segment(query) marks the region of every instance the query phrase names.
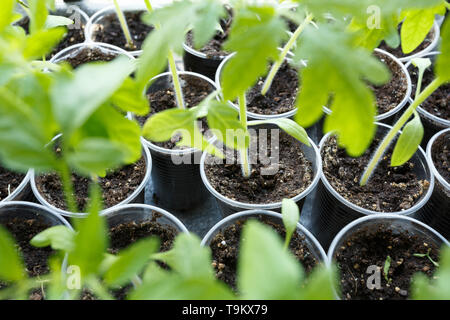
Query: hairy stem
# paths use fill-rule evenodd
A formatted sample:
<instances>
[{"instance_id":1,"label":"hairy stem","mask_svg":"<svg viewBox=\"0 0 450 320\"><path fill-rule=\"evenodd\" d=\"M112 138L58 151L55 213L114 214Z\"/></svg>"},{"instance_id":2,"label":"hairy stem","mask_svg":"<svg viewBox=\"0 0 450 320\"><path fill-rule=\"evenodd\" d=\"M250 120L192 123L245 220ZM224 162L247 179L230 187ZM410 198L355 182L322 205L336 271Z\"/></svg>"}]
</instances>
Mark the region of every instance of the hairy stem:
<instances>
[{"instance_id":1,"label":"hairy stem","mask_svg":"<svg viewBox=\"0 0 450 320\"><path fill-rule=\"evenodd\" d=\"M373 157L369 163L361 179L360 184L362 186L366 185L369 179L386 150L397 134L400 130L413 114L417 107L433 93L440 85L444 83L441 78L438 77L431 83L417 96L413 102L394 125L386 135L377 149Z\"/></svg>"},{"instance_id":2,"label":"hairy stem","mask_svg":"<svg viewBox=\"0 0 450 320\"><path fill-rule=\"evenodd\" d=\"M250 169L249 158L248 149L246 148L241 148L239 151L241 160L242 172L244 177L246 178L250 177ZM243 127L247 132L247 117L246 102L246 98L245 93L244 93L239 96L239 115L240 121Z\"/></svg>"},{"instance_id":3,"label":"hairy stem","mask_svg":"<svg viewBox=\"0 0 450 320\"><path fill-rule=\"evenodd\" d=\"M298 38L306 27L313 19L313 15L309 14L302 23L293 34L288 42L285 46L278 60L273 64L269 74L266 79L263 87L261 91L262 96L266 94L270 88L273 81L278 71L285 59L287 55L296 42Z\"/></svg>"},{"instance_id":4,"label":"hairy stem","mask_svg":"<svg viewBox=\"0 0 450 320\"><path fill-rule=\"evenodd\" d=\"M123 32L125 36L128 46L132 49L136 48L132 39L132 37L127 24L125 16L120 7L117 0L113 0L118 18Z\"/></svg>"},{"instance_id":5,"label":"hairy stem","mask_svg":"<svg viewBox=\"0 0 450 320\"><path fill-rule=\"evenodd\" d=\"M182 92L182 89L180 83L180 81L176 67L174 56L172 51L170 50L168 54L169 68L172 75L173 82L176 95L176 99L178 108L182 109L186 109L185 108Z\"/></svg>"}]
</instances>

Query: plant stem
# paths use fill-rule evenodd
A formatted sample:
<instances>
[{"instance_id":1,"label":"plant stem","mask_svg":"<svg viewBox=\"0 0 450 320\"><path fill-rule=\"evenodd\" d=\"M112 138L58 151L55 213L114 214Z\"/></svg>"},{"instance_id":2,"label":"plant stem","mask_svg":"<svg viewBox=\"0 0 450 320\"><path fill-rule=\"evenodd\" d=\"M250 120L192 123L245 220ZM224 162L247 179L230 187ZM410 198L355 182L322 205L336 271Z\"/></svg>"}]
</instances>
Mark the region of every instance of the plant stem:
<instances>
[{"instance_id":1,"label":"plant stem","mask_svg":"<svg viewBox=\"0 0 450 320\"><path fill-rule=\"evenodd\" d=\"M261 91L262 96L266 94L270 88L274 78L285 59L287 55L296 42L296 41L308 24L312 21L313 17L312 13L308 15L302 23L293 34L288 42L285 46L279 58L273 65L266 79L263 87Z\"/></svg>"},{"instance_id":2,"label":"plant stem","mask_svg":"<svg viewBox=\"0 0 450 320\"><path fill-rule=\"evenodd\" d=\"M152 12L153 10L153 8L151 4L150 0L144 0L145 4L147 8L148 12Z\"/></svg>"},{"instance_id":3,"label":"plant stem","mask_svg":"<svg viewBox=\"0 0 450 320\"><path fill-rule=\"evenodd\" d=\"M249 158L248 149L246 148L242 148L239 150L241 161L242 171L243 175L246 179L250 177L250 169ZM244 93L239 96L239 114L240 122L247 132L247 117L246 102L246 98L245 93Z\"/></svg>"},{"instance_id":4,"label":"plant stem","mask_svg":"<svg viewBox=\"0 0 450 320\"><path fill-rule=\"evenodd\" d=\"M30 14L29 6L22 1L21 0L17 0L17 1L19 4L24 10L28 16L29 17L31 17L31 12Z\"/></svg>"},{"instance_id":5,"label":"plant stem","mask_svg":"<svg viewBox=\"0 0 450 320\"><path fill-rule=\"evenodd\" d=\"M379 161L386 150L399 131L409 119L419 105L425 100L444 82L441 78L437 77L434 81L427 86L418 96L416 96L413 102L394 125L386 135L377 149L373 157L369 163L361 179L360 184L362 186L366 185L372 173L375 169Z\"/></svg>"},{"instance_id":6,"label":"plant stem","mask_svg":"<svg viewBox=\"0 0 450 320\"><path fill-rule=\"evenodd\" d=\"M117 15L118 18L123 32L125 36L129 48L134 49L135 47L132 37L127 24L126 19L119 5L117 0L113 0L114 2L115 7Z\"/></svg>"},{"instance_id":7,"label":"plant stem","mask_svg":"<svg viewBox=\"0 0 450 320\"><path fill-rule=\"evenodd\" d=\"M182 91L178 74L176 67L174 56L172 50L169 50L168 56L169 66L170 72L172 73L172 77L174 85L174 87L176 95L176 99L178 108L183 109L185 109L184 101L183 98Z\"/></svg>"},{"instance_id":8,"label":"plant stem","mask_svg":"<svg viewBox=\"0 0 450 320\"><path fill-rule=\"evenodd\" d=\"M64 159L61 163L60 168L59 170L63 186L64 193L66 200L67 206L70 212L76 213L78 210L77 204L74 196L74 192L73 185L71 177L71 172Z\"/></svg>"}]
</instances>

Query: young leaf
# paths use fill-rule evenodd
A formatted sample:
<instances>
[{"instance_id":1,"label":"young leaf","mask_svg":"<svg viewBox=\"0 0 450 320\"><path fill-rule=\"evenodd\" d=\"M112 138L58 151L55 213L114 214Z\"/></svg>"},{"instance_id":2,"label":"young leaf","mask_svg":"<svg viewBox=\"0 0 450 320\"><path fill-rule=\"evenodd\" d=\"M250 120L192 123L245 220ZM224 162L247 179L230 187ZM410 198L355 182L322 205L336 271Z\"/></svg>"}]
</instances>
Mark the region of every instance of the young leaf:
<instances>
[{"instance_id":1,"label":"young leaf","mask_svg":"<svg viewBox=\"0 0 450 320\"><path fill-rule=\"evenodd\" d=\"M151 141L162 142L170 140L179 130L183 128L190 127L192 123L196 122L196 118L193 113L186 109L181 109L175 108L160 112L150 117L146 122L143 128L142 133L145 138Z\"/></svg>"},{"instance_id":2,"label":"young leaf","mask_svg":"<svg viewBox=\"0 0 450 320\"><path fill-rule=\"evenodd\" d=\"M32 238L30 242L33 246L40 248L50 246L54 250L61 250L65 252L70 252L74 249L74 244L75 232L66 226L61 225L49 228L43 231Z\"/></svg>"},{"instance_id":3,"label":"young leaf","mask_svg":"<svg viewBox=\"0 0 450 320\"><path fill-rule=\"evenodd\" d=\"M286 230L285 242L284 246L286 250L289 246L292 235L293 235L297 228L297 224L300 218L299 209L297 205L293 200L289 199L282 199L282 217L284 226Z\"/></svg>"},{"instance_id":4,"label":"young leaf","mask_svg":"<svg viewBox=\"0 0 450 320\"><path fill-rule=\"evenodd\" d=\"M49 15L48 14L44 27L46 29L51 29L57 27L67 26L75 23L74 22L73 20L63 16Z\"/></svg>"},{"instance_id":5,"label":"young leaf","mask_svg":"<svg viewBox=\"0 0 450 320\"><path fill-rule=\"evenodd\" d=\"M225 17L226 13L222 3L216 0L204 0L196 2L195 14L195 18L192 24L193 25L194 41L194 46L198 49L202 47L214 36L216 32L216 28L215 28L218 23L219 19Z\"/></svg>"},{"instance_id":6,"label":"young leaf","mask_svg":"<svg viewBox=\"0 0 450 320\"><path fill-rule=\"evenodd\" d=\"M228 62L224 68L221 80L224 98L226 100L233 100L253 85L259 77L265 75L268 71L267 66L268 60L277 60L279 53L278 48L286 35L284 21L276 14L276 10L267 4L266 6L254 7L249 6L236 11L228 40L224 43L224 47L228 52L237 52Z\"/></svg>"},{"instance_id":7,"label":"young leaf","mask_svg":"<svg viewBox=\"0 0 450 320\"><path fill-rule=\"evenodd\" d=\"M450 20L446 19L441 29L441 45L440 50L441 54L439 54L436 63L436 76L442 78L442 80L447 82L450 81Z\"/></svg>"},{"instance_id":8,"label":"young leaf","mask_svg":"<svg viewBox=\"0 0 450 320\"><path fill-rule=\"evenodd\" d=\"M48 13L46 0L34 0L29 2L30 22L30 34L32 34L41 30L44 28L46 20L47 20Z\"/></svg>"},{"instance_id":9,"label":"young leaf","mask_svg":"<svg viewBox=\"0 0 450 320\"><path fill-rule=\"evenodd\" d=\"M113 95L111 99L112 103L126 112L131 112L137 115L143 116L149 113L150 108L148 100L141 89L138 85L135 80L130 77L125 79L122 85Z\"/></svg>"},{"instance_id":10,"label":"young leaf","mask_svg":"<svg viewBox=\"0 0 450 320\"><path fill-rule=\"evenodd\" d=\"M299 125L299 124L292 120L287 118L278 118L280 119L275 119L256 121L252 121L247 124L250 126L265 124L275 124L288 134L308 146L311 146L308 135L305 129Z\"/></svg>"},{"instance_id":11,"label":"young leaf","mask_svg":"<svg viewBox=\"0 0 450 320\"><path fill-rule=\"evenodd\" d=\"M0 31L3 31L4 28L10 25L13 20L14 13L13 12L14 7L16 3L16 0L2 0L0 3Z\"/></svg>"},{"instance_id":12,"label":"young leaf","mask_svg":"<svg viewBox=\"0 0 450 320\"><path fill-rule=\"evenodd\" d=\"M392 155L391 160L391 165L393 167L402 165L408 161L414 154L417 150L422 140L424 133L424 129L419 116L415 111L413 119L406 124L397 142Z\"/></svg>"},{"instance_id":13,"label":"young leaf","mask_svg":"<svg viewBox=\"0 0 450 320\"><path fill-rule=\"evenodd\" d=\"M105 282L112 286L119 286L128 284L145 266L150 259L150 255L158 250L159 240L155 238L141 240L133 244L119 253L118 259L114 262L105 274L104 277Z\"/></svg>"},{"instance_id":14,"label":"young leaf","mask_svg":"<svg viewBox=\"0 0 450 320\"><path fill-rule=\"evenodd\" d=\"M25 279L25 268L22 260L17 251L15 246L14 241L8 232L0 225L0 279L4 281L19 281Z\"/></svg>"},{"instance_id":15,"label":"young leaf","mask_svg":"<svg viewBox=\"0 0 450 320\"><path fill-rule=\"evenodd\" d=\"M283 249L283 245L278 235L270 228L255 221L249 221L244 228L241 239L246 239L241 241L240 254L238 265L238 287L243 299L253 299L257 300L274 299L278 300L287 299L297 299L301 291L301 282L303 278L303 273L299 264L291 254Z\"/></svg>"},{"instance_id":16,"label":"young leaf","mask_svg":"<svg viewBox=\"0 0 450 320\"><path fill-rule=\"evenodd\" d=\"M36 32L32 34L26 38L25 47L23 52L24 58L29 60L39 58L45 55L50 52L53 47L60 42L66 32L63 28L55 28L47 30L43 29Z\"/></svg>"},{"instance_id":17,"label":"young leaf","mask_svg":"<svg viewBox=\"0 0 450 320\"><path fill-rule=\"evenodd\" d=\"M334 300L335 298L334 288L338 287L337 275L335 266L327 267L323 265L318 265L308 277L303 288L302 288L299 300Z\"/></svg>"},{"instance_id":18,"label":"young leaf","mask_svg":"<svg viewBox=\"0 0 450 320\"><path fill-rule=\"evenodd\" d=\"M391 263L391 257L388 255L385 261L385 263L383 269L383 274L386 281L389 282L389 271Z\"/></svg>"},{"instance_id":19,"label":"young leaf","mask_svg":"<svg viewBox=\"0 0 450 320\"><path fill-rule=\"evenodd\" d=\"M418 77L416 87L415 97L418 97L421 91L421 90L423 75L426 69L430 66L431 66L431 60L428 58L415 58L411 60L411 61L414 66L418 68Z\"/></svg>"}]
</instances>

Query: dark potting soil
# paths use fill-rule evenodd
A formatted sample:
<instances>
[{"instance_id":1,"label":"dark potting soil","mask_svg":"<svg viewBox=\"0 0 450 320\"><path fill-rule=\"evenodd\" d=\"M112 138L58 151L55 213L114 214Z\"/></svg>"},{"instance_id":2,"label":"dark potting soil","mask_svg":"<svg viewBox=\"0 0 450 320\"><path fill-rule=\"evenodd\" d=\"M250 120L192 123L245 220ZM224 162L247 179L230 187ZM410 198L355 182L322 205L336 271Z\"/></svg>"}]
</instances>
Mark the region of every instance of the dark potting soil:
<instances>
[{"instance_id":1,"label":"dark potting soil","mask_svg":"<svg viewBox=\"0 0 450 320\"><path fill-rule=\"evenodd\" d=\"M246 203L261 204L280 202L284 198L292 198L301 193L312 183L314 174L311 162L307 159L301 148L300 142L279 129L272 130L279 133L279 146L275 146L274 150L279 153L278 171L275 164L267 163L272 154L271 137L272 135L271 130L267 130L267 157L261 157L260 153L256 159L256 152L257 148L253 148L259 139L261 133L258 129L256 134L252 134L250 151L254 149L254 152L250 152L250 161L255 164L251 164L251 174L249 178L243 177L240 161L236 162L239 157L233 152L227 149L227 163L234 163L232 164L224 164L210 163L206 162L205 167L205 172L208 180L214 189L222 195L233 200ZM270 175L264 175L264 170L269 170L273 169Z\"/></svg>"},{"instance_id":2,"label":"dark potting soil","mask_svg":"<svg viewBox=\"0 0 450 320\"><path fill-rule=\"evenodd\" d=\"M71 29L67 28L67 32L64 37L58 45L54 48L50 54L45 57L49 60L50 59L59 52L66 48L79 43L83 43L85 40L85 25L81 23L80 28L75 28ZM28 17L23 18L25 19L20 20L17 24L25 30L28 35L29 29L29 25L30 21Z\"/></svg>"},{"instance_id":3,"label":"dark potting soil","mask_svg":"<svg viewBox=\"0 0 450 320\"><path fill-rule=\"evenodd\" d=\"M98 48L85 48L80 50L77 54L66 59L64 61L68 63L75 69L82 65L86 63L99 61L108 62L112 60L118 56L115 54L104 52Z\"/></svg>"},{"instance_id":4,"label":"dark potting soil","mask_svg":"<svg viewBox=\"0 0 450 320\"><path fill-rule=\"evenodd\" d=\"M387 56L379 52L375 52L374 55L386 65L390 71L392 76L390 81L384 85L378 86L373 85L369 84L369 86L375 94L378 110L378 114L382 114L388 112L393 109L402 102L406 95L408 87L407 78L403 70L394 60Z\"/></svg>"},{"instance_id":5,"label":"dark potting soil","mask_svg":"<svg viewBox=\"0 0 450 320\"><path fill-rule=\"evenodd\" d=\"M388 52L399 58L404 58L402 57L410 56L416 54L430 46L435 36L434 27L433 27L427 35L424 41L414 50L410 53L406 54L404 54L400 45L396 48L392 48L387 45L383 40L379 46L379 48Z\"/></svg>"},{"instance_id":6,"label":"dark potting soil","mask_svg":"<svg viewBox=\"0 0 450 320\"><path fill-rule=\"evenodd\" d=\"M141 19L145 11L132 11L124 13L135 47L131 48L128 44L116 14L111 14L104 18L102 24L97 24L93 36L94 40L98 42L108 43L129 51L141 50L144 41L148 35L153 29L153 27L143 23Z\"/></svg>"},{"instance_id":7,"label":"dark potting soil","mask_svg":"<svg viewBox=\"0 0 450 320\"><path fill-rule=\"evenodd\" d=\"M250 89L247 94L247 108L249 112L265 115L274 115L289 112L295 108L295 100L297 95L299 84L297 70L289 65L287 62L284 62L274 78L270 88L264 97L261 93L261 91L264 85L265 78L260 78L255 86Z\"/></svg>"},{"instance_id":8,"label":"dark potting soil","mask_svg":"<svg viewBox=\"0 0 450 320\"><path fill-rule=\"evenodd\" d=\"M180 75L180 80L182 88L185 107L189 108L197 106L202 101L211 93L214 91L213 86L205 80L187 75ZM151 112L146 116L136 118L142 127L148 118L153 115L162 111L174 108L177 108L175 92L171 83L170 88L149 93L147 96L150 102ZM162 142L152 142L153 144L166 149L176 149L181 148L176 146L176 143L181 140L181 136L175 135L170 141ZM201 119L201 125L200 132L205 133L208 129L206 119Z\"/></svg>"},{"instance_id":9,"label":"dark potting soil","mask_svg":"<svg viewBox=\"0 0 450 320\"><path fill-rule=\"evenodd\" d=\"M2 224L9 232L13 237L18 247L17 248L25 262L26 271L30 277L38 277L46 274L50 271L47 262L53 252L50 247L40 248L36 248L30 244L30 240L39 233L51 227L51 225L35 219L29 219L16 217ZM31 300L41 300L45 299L45 286L44 288L31 290L29 298ZM6 283L0 283L0 289L7 287Z\"/></svg>"},{"instance_id":10,"label":"dark potting soil","mask_svg":"<svg viewBox=\"0 0 450 320\"><path fill-rule=\"evenodd\" d=\"M391 146L382 158L369 181L365 186L360 186L359 181L367 165L379 144L380 136L377 135L370 147L361 157L355 158L349 157L344 149L338 148L336 138L332 137L326 141L321 153L323 166L323 173L335 191L336 191L347 200L360 207L370 210L380 212L395 212L405 210L410 208L417 202L429 187L429 181L419 179L415 172L414 164L410 161L399 167L391 167L390 163L393 146Z\"/></svg>"},{"instance_id":11,"label":"dark potting soil","mask_svg":"<svg viewBox=\"0 0 450 320\"><path fill-rule=\"evenodd\" d=\"M450 183L450 133L446 132L448 133L442 135L436 139L433 145L432 150L432 155L433 163L436 169L444 179L446 182Z\"/></svg>"},{"instance_id":12,"label":"dark potting soil","mask_svg":"<svg viewBox=\"0 0 450 320\"><path fill-rule=\"evenodd\" d=\"M231 16L230 18L221 20L221 25L223 32L217 31L215 35L206 45L201 48L196 50L206 55L207 59L219 59L220 57L224 57L230 54L229 52L225 51L222 47L228 38L231 28L232 20ZM191 48L195 49L194 42L194 35L190 30L186 35L186 44Z\"/></svg>"},{"instance_id":13,"label":"dark potting soil","mask_svg":"<svg viewBox=\"0 0 450 320\"><path fill-rule=\"evenodd\" d=\"M133 193L137 189L144 179L146 172L146 162L144 156L134 164L125 166L120 169L110 172L103 178L99 178L99 183L101 187L103 196L104 207L109 208L123 201ZM52 205L60 209L67 210L62 184L59 175L55 173L51 173L41 175L36 177L36 185L41 195ZM84 213L89 201L89 188L91 181L89 178L83 177L72 173L72 180L77 204L79 209Z\"/></svg>"},{"instance_id":14,"label":"dark potting soil","mask_svg":"<svg viewBox=\"0 0 450 320\"><path fill-rule=\"evenodd\" d=\"M348 300L368 299L373 300L397 300L410 298L410 288L412 277L417 273L423 273L429 277L433 275L435 267L428 257L416 257L415 254L428 254L437 263L439 255L439 247L428 238L422 235L413 234L407 231L398 232L393 230L389 225L381 223L377 225L364 228L350 235L337 250L335 257L341 277L340 284L342 292L342 298ZM380 272L381 284L380 289L369 289L366 285L374 283L369 278L375 272L367 273L369 266L378 266ZM385 276L384 269L388 255L391 260L389 268Z\"/></svg>"},{"instance_id":15,"label":"dark potting soil","mask_svg":"<svg viewBox=\"0 0 450 320\"><path fill-rule=\"evenodd\" d=\"M25 174L12 172L0 166L0 201L4 200L6 198L18 187L25 177Z\"/></svg>"},{"instance_id":16,"label":"dark potting soil","mask_svg":"<svg viewBox=\"0 0 450 320\"><path fill-rule=\"evenodd\" d=\"M237 264L239 255L239 251L241 239L241 233L247 219L243 219L226 228L215 236L212 240L210 245L212 252L212 256L213 260L212 264L215 269L217 278L223 281L236 291L237 271ZM289 247L292 253L302 265L308 275L319 262L312 254L308 247L304 236L296 232L292 238ZM258 220L271 227L284 239L285 235L285 230L284 226L275 223L266 217L261 215Z\"/></svg>"},{"instance_id":17,"label":"dark potting soil","mask_svg":"<svg viewBox=\"0 0 450 320\"><path fill-rule=\"evenodd\" d=\"M450 84L448 83L442 85L436 90L421 104L421 108L425 110L435 116L445 120L450 121ZM435 78L433 67L430 67L425 70L422 80L421 90L424 90ZM418 69L412 65L408 68L412 83L412 98L414 98L416 92L418 77Z\"/></svg>"}]
</instances>

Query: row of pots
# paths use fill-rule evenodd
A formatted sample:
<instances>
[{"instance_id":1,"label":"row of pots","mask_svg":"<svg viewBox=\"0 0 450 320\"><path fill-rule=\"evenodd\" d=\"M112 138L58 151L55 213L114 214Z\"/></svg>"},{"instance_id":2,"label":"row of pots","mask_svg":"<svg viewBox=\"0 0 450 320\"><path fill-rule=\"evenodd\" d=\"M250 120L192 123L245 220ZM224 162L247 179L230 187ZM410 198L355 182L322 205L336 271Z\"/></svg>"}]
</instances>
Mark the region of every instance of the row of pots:
<instances>
[{"instance_id":1,"label":"row of pots","mask_svg":"<svg viewBox=\"0 0 450 320\"><path fill-rule=\"evenodd\" d=\"M317 263L329 265L336 263L338 249L346 246L355 234L364 229L377 228L383 226L381 231L391 231L395 234L404 233L422 237L420 241L426 240L428 245L437 247L448 246L449 242L429 226L415 219L401 215L383 214L375 214L357 219L344 228L335 236L327 255L322 246L310 232L298 222L297 227L297 234L302 237L306 250L306 256L312 257ZM109 227L113 228L119 225L131 223L138 224L151 221L171 230L176 230L176 233L188 233L186 227L174 216L163 209L147 205L127 204L106 210L102 215L106 217ZM71 225L58 213L41 205L25 202L13 202L0 203L0 224L5 224L17 217L22 219L38 221L49 226L64 225L72 229ZM210 246L214 251L213 242L217 236L231 226L249 219L255 219L263 221L270 221L276 225L282 226L283 222L280 213L264 210L249 210L236 213L223 219L210 229L201 242L201 246ZM67 266L67 258L63 263L63 271ZM335 298L346 298L337 293Z\"/></svg>"}]
</instances>

